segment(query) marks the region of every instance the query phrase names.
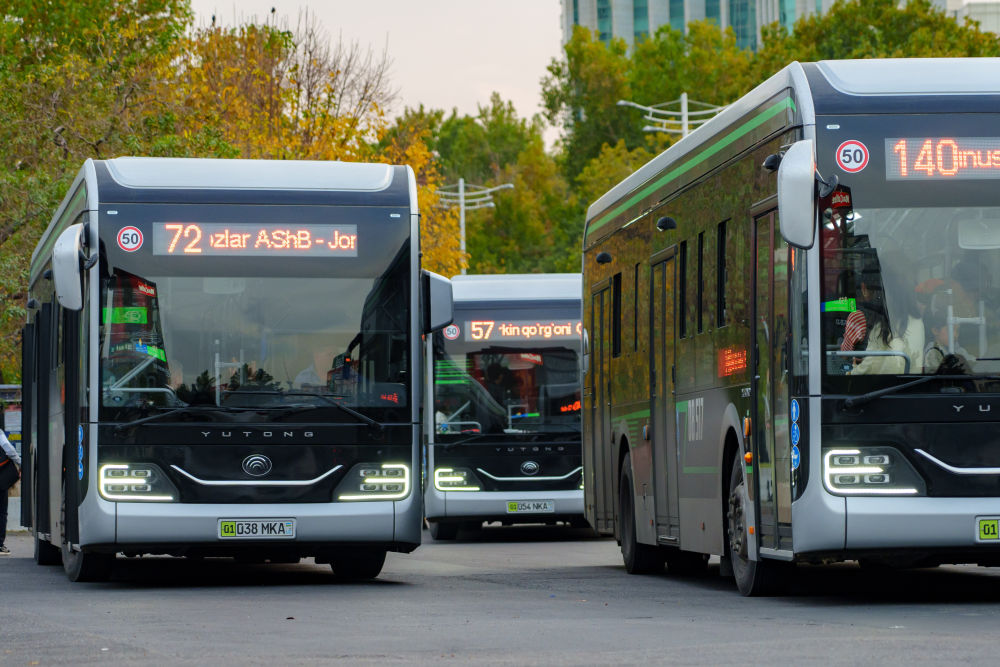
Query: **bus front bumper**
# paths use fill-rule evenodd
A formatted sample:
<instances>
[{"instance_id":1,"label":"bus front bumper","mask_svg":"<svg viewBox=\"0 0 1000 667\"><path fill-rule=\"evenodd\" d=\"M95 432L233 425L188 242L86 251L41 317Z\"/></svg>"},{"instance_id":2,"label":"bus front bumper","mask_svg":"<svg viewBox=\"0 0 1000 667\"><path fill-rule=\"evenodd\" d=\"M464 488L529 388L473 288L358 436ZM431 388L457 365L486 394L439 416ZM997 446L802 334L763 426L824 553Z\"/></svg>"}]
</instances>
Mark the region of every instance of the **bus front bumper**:
<instances>
[{"instance_id":1,"label":"bus front bumper","mask_svg":"<svg viewBox=\"0 0 1000 667\"><path fill-rule=\"evenodd\" d=\"M552 519L580 516L584 513L583 490L498 492L492 491L456 491L444 492L431 488L425 497L425 514L427 519L432 521L449 518L477 518L524 523L542 522ZM529 511L511 511L510 503L531 503L533 502L551 502L551 511Z\"/></svg>"},{"instance_id":2,"label":"bus front bumper","mask_svg":"<svg viewBox=\"0 0 1000 667\"><path fill-rule=\"evenodd\" d=\"M979 519L989 517L1000 518L1000 497L982 498L899 497L887 498L865 497L848 497L846 501L846 549L938 548L962 548L1000 546L1000 539L980 540Z\"/></svg>"}]
</instances>

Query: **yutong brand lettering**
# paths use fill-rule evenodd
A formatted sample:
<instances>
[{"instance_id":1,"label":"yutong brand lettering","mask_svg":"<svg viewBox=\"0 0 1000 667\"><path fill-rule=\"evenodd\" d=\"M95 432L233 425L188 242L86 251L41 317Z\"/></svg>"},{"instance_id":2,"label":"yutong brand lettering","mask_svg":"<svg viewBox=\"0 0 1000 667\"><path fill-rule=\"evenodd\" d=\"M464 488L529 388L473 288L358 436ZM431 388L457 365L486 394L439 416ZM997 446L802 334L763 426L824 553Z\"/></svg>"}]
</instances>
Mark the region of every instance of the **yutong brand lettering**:
<instances>
[{"instance_id":1,"label":"yutong brand lettering","mask_svg":"<svg viewBox=\"0 0 1000 667\"><path fill-rule=\"evenodd\" d=\"M225 438L232 438L234 434L241 435L245 438L250 438L254 436L266 438L278 437L285 438L303 437L304 438L313 438L315 434L311 431L302 432L297 434L293 431L282 431L279 436L275 436L275 432L269 431L258 432L248 431L201 431L203 438L209 438L213 436Z\"/></svg>"},{"instance_id":2,"label":"yutong brand lettering","mask_svg":"<svg viewBox=\"0 0 1000 667\"><path fill-rule=\"evenodd\" d=\"M216 255L294 255L325 257L356 257L358 253L357 225L306 225L294 226L272 225L227 225L221 229L211 223L155 223L153 227L153 253L157 255L199 256Z\"/></svg>"}]
</instances>

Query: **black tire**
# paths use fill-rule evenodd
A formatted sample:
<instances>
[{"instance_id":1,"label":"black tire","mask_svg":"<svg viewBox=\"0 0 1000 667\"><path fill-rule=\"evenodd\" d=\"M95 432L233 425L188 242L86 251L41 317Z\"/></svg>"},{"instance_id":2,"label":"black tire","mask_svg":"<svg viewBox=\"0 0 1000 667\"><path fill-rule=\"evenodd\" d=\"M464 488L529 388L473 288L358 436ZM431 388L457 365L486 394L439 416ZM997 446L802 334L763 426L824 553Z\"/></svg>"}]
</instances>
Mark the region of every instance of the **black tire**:
<instances>
[{"instance_id":1,"label":"black tire","mask_svg":"<svg viewBox=\"0 0 1000 667\"><path fill-rule=\"evenodd\" d=\"M458 522L438 521L430 521L429 519L428 524L429 532L432 538L439 541L448 540L453 540L456 538L459 526Z\"/></svg>"},{"instance_id":2,"label":"black tire","mask_svg":"<svg viewBox=\"0 0 1000 667\"><path fill-rule=\"evenodd\" d=\"M71 582L93 582L106 581L110 578L116 554L93 553L78 551L72 551L64 536L61 536L61 557L64 570ZM61 504L62 518L62 524L64 527L66 522L65 501L65 481L62 488L62 500Z\"/></svg>"},{"instance_id":3,"label":"black tire","mask_svg":"<svg viewBox=\"0 0 1000 667\"><path fill-rule=\"evenodd\" d=\"M340 552L331 558L330 566L336 578L346 581L358 581L374 579L379 575L384 565L386 554L386 550L368 550L359 549Z\"/></svg>"},{"instance_id":4,"label":"black tire","mask_svg":"<svg viewBox=\"0 0 1000 667\"><path fill-rule=\"evenodd\" d=\"M744 490L745 476L741 457L737 454L734 458L731 470L725 527L726 533L725 547L727 556L730 560L737 587L743 596L764 596L773 593L775 586L775 576L778 569L777 564L763 559L755 561L749 559L749 536L746 524L746 494Z\"/></svg>"},{"instance_id":5,"label":"black tire","mask_svg":"<svg viewBox=\"0 0 1000 667\"><path fill-rule=\"evenodd\" d=\"M656 546L638 543L637 538L633 497L633 485L630 461L630 455L625 455L620 476L619 494L621 546L622 555L626 570L630 574L642 574L653 573L662 571L664 560L663 555Z\"/></svg>"}]
</instances>

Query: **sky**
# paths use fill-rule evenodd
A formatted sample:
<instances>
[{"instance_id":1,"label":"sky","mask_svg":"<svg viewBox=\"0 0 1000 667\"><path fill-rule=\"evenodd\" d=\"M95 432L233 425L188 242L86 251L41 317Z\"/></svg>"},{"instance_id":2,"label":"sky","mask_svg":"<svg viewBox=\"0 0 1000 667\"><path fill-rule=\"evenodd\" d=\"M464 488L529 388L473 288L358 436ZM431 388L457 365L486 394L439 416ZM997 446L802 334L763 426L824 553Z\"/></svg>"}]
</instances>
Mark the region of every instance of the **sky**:
<instances>
[{"instance_id":1,"label":"sky","mask_svg":"<svg viewBox=\"0 0 1000 667\"><path fill-rule=\"evenodd\" d=\"M279 19L284 16L293 27L304 8L315 14L334 42L340 37L347 43L355 41L380 53L385 46L392 62L391 79L399 94L394 107L389 110L392 117L421 103L426 107L474 115L478 105L486 105L493 90L512 103L521 118L541 112L541 80L546 74L546 66L561 55L560 0L191 0L197 25L209 25L213 13L221 25L234 25L242 18L267 19L273 6Z\"/></svg>"}]
</instances>

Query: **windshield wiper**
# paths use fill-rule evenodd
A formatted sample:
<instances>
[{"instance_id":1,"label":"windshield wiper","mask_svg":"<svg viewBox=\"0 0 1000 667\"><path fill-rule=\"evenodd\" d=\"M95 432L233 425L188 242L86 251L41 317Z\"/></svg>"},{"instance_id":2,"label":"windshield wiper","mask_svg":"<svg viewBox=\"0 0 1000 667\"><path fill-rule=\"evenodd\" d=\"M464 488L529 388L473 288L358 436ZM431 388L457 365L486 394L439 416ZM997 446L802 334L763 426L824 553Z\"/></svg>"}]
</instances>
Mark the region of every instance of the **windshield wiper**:
<instances>
[{"instance_id":1,"label":"windshield wiper","mask_svg":"<svg viewBox=\"0 0 1000 667\"><path fill-rule=\"evenodd\" d=\"M866 403L876 398L895 393L936 379L943 380L963 380L967 381L984 380L1000 380L1000 376L992 375L927 375L912 381L901 384L888 387L845 399L843 403L843 408L852 408Z\"/></svg>"},{"instance_id":2,"label":"windshield wiper","mask_svg":"<svg viewBox=\"0 0 1000 667\"><path fill-rule=\"evenodd\" d=\"M480 434L475 434L457 441L442 445L439 443L435 443L436 446L440 446L444 450L450 450L460 445L486 437L491 434L478 433Z\"/></svg>"},{"instance_id":3,"label":"windshield wiper","mask_svg":"<svg viewBox=\"0 0 1000 667\"><path fill-rule=\"evenodd\" d=\"M381 431L385 428L384 424L336 400L325 395L309 392L288 392L268 390L264 391L252 391L240 392L246 394L258 394L288 396L296 396L316 398L339 409L347 414L368 425ZM289 406L290 409L294 408L294 411L301 411L304 406Z\"/></svg>"},{"instance_id":4,"label":"windshield wiper","mask_svg":"<svg viewBox=\"0 0 1000 667\"><path fill-rule=\"evenodd\" d=\"M116 425L114 431L121 431L133 426L167 417L173 415L183 413L195 414L202 413L224 412L228 413L239 412L258 411L254 408L240 408L216 406L187 406L179 407L143 417L127 422Z\"/></svg>"}]
</instances>

